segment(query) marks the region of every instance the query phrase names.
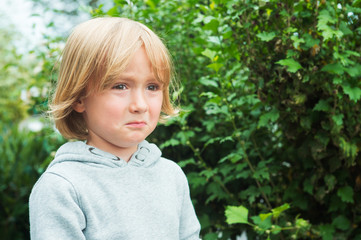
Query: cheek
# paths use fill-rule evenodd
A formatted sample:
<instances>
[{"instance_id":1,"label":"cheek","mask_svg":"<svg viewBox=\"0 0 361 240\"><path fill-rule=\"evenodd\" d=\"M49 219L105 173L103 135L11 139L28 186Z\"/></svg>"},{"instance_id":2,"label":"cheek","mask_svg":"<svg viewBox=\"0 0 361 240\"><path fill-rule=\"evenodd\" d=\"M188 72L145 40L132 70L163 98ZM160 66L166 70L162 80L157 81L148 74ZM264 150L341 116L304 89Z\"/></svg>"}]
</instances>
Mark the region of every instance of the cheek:
<instances>
[{"instance_id":1,"label":"cheek","mask_svg":"<svg viewBox=\"0 0 361 240\"><path fill-rule=\"evenodd\" d=\"M108 100L110 101L100 101L96 103L97 106L92 109L93 115L100 119L103 119L103 122L110 122L113 120L119 120L124 114L123 106L121 104L117 104L116 101L112 101Z\"/></svg>"},{"instance_id":2,"label":"cheek","mask_svg":"<svg viewBox=\"0 0 361 240\"><path fill-rule=\"evenodd\" d=\"M149 108L150 106L150 111L153 117L159 116L157 117L159 117L162 107L163 101L163 97L161 96L158 97L151 100L153 101L150 101Z\"/></svg>"}]
</instances>

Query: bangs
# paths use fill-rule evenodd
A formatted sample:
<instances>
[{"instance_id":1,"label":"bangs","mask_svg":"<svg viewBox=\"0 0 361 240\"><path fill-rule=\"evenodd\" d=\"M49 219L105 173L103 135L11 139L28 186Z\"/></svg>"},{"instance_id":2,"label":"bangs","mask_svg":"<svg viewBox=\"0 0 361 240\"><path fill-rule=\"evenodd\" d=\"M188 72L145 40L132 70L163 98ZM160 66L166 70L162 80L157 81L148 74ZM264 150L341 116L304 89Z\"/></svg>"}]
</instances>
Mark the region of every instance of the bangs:
<instances>
[{"instance_id":1,"label":"bangs","mask_svg":"<svg viewBox=\"0 0 361 240\"><path fill-rule=\"evenodd\" d=\"M159 39L149 39L148 35L141 38L143 39L142 40L144 45L149 59L152 65L154 74L157 80L163 84L164 84L164 86L168 87L171 79L172 79L171 73L173 72L173 69L171 60L169 56L170 55L167 49Z\"/></svg>"},{"instance_id":2,"label":"bangs","mask_svg":"<svg viewBox=\"0 0 361 240\"><path fill-rule=\"evenodd\" d=\"M143 46L145 47L147 55L152 65L154 75L157 81L159 81L167 90L172 77L172 63L167 49L159 38L146 26L140 23L129 20L126 20L131 22L132 24L127 23L114 25L113 29L108 30L108 34L104 34L100 35L104 38L100 41L102 46L97 53L95 68L91 77L91 91L101 91L110 87L119 76L126 68L136 51Z\"/></svg>"}]
</instances>

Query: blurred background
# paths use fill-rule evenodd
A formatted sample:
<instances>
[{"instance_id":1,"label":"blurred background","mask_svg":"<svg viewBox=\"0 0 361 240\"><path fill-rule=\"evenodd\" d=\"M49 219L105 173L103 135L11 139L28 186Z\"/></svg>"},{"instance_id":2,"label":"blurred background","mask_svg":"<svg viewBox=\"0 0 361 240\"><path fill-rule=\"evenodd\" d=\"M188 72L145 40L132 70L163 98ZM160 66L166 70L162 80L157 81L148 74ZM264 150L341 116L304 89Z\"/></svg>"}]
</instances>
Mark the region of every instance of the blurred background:
<instances>
[{"instance_id":1,"label":"blurred background","mask_svg":"<svg viewBox=\"0 0 361 240\"><path fill-rule=\"evenodd\" d=\"M164 156L177 162L187 174L193 203L202 226L202 239L317 239L328 240L361 239L361 98L361 1L262 0L49 0L1 0L0 23L0 239L18 240L29 239L28 200L31 188L53 158L58 147L65 142L47 116L48 100L57 78L57 64L67 36L75 25L90 18L100 16L119 16L131 18L146 24L162 38L172 54L181 88L172 93L172 99L180 104L182 110L178 116L160 125L148 140L160 146Z\"/></svg>"}]
</instances>

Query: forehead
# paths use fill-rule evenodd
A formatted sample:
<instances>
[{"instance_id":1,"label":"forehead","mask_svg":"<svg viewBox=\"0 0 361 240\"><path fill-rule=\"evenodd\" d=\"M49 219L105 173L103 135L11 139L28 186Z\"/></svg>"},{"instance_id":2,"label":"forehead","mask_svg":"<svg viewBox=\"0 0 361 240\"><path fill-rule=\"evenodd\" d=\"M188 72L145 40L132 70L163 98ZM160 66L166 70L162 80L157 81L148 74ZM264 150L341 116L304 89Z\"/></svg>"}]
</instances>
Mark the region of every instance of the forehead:
<instances>
[{"instance_id":1,"label":"forehead","mask_svg":"<svg viewBox=\"0 0 361 240\"><path fill-rule=\"evenodd\" d=\"M145 73L145 72L153 74L153 65L149 59L149 58L144 47L145 46L142 46L134 52L134 53L130 58L128 63L125 68L123 73L135 74L140 73Z\"/></svg>"},{"instance_id":2,"label":"forehead","mask_svg":"<svg viewBox=\"0 0 361 240\"><path fill-rule=\"evenodd\" d=\"M129 59L129 61L123 71L119 72L118 78L122 80L133 81L155 81L153 80L162 81L159 79L157 79L156 74L155 76L154 71L158 71L153 67L153 65L149 59L149 58L144 47L145 46L142 46L134 52L134 53ZM119 79L114 79L117 80Z\"/></svg>"}]
</instances>

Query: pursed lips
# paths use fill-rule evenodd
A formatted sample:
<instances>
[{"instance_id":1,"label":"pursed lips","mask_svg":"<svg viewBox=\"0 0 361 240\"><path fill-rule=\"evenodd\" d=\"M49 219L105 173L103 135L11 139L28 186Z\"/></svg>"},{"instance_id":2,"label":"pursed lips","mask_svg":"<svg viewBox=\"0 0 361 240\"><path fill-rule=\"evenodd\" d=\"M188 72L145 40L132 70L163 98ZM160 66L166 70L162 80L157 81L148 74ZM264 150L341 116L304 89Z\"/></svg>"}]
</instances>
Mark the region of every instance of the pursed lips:
<instances>
[{"instance_id":1,"label":"pursed lips","mask_svg":"<svg viewBox=\"0 0 361 240\"><path fill-rule=\"evenodd\" d=\"M137 128L142 127L146 125L146 122L142 121L133 121L135 122L130 122L126 124L127 126L134 127L139 127Z\"/></svg>"}]
</instances>

